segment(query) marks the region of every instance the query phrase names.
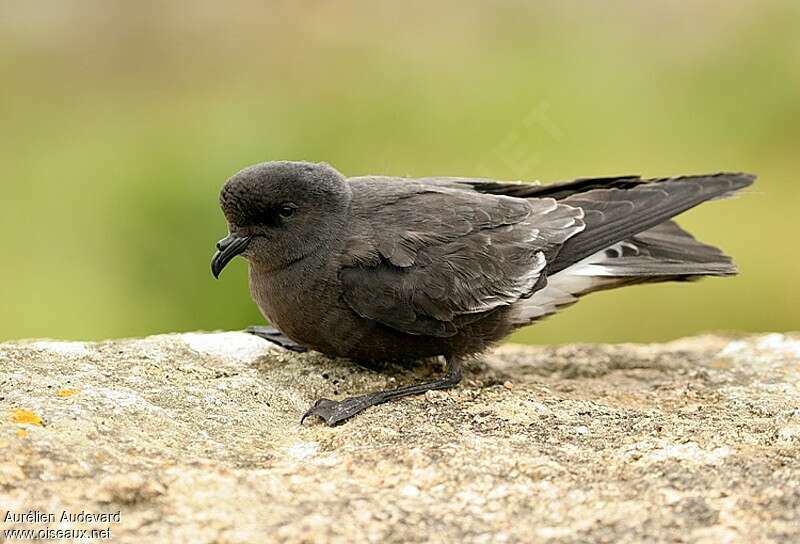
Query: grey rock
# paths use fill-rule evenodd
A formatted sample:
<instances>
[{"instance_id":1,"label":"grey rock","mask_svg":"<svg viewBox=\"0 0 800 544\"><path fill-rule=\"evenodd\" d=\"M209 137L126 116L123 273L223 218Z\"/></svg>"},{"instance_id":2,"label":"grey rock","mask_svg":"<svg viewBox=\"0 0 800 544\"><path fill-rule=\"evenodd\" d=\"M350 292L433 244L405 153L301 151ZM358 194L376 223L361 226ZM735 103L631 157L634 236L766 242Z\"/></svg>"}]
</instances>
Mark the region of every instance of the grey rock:
<instances>
[{"instance_id":1,"label":"grey rock","mask_svg":"<svg viewBox=\"0 0 800 544\"><path fill-rule=\"evenodd\" d=\"M56 514L56 522L0 523L1 528L111 528L112 542L415 542L800 542L800 336L773 334L744 338L704 336L658 345L577 345L541 348L506 345L469 366L462 387L375 407L341 427L297 423L302 411L319 396L334 398L420 381L439 370L428 364L376 371L313 354L290 354L242 333L191 333L95 343L37 341L0 344L0 516L32 510ZM73 513L120 512L120 522L58 522L64 510Z\"/></svg>"}]
</instances>

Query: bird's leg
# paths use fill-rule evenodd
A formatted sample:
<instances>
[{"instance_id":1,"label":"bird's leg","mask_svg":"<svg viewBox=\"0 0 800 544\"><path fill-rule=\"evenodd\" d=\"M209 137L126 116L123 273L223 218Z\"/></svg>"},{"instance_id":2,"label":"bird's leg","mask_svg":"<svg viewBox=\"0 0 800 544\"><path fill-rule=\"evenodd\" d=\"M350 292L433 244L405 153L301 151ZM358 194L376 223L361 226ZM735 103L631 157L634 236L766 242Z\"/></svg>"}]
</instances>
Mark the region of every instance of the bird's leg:
<instances>
[{"instance_id":1,"label":"bird's leg","mask_svg":"<svg viewBox=\"0 0 800 544\"><path fill-rule=\"evenodd\" d=\"M286 336L276 328L263 326L251 326L246 329L246 332L252 334L291 351L302 353L308 351L307 347L298 344Z\"/></svg>"},{"instance_id":2,"label":"bird's leg","mask_svg":"<svg viewBox=\"0 0 800 544\"><path fill-rule=\"evenodd\" d=\"M448 389L457 385L462 379L461 361L456 358L446 358L445 374L439 379L429 382L347 398L340 401L334 401L324 398L318 400L301 418L301 425L307 417L314 415L324 419L328 426L333 426L346 420L369 407L405 397L424 393L430 390Z\"/></svg>"}]
</instances>

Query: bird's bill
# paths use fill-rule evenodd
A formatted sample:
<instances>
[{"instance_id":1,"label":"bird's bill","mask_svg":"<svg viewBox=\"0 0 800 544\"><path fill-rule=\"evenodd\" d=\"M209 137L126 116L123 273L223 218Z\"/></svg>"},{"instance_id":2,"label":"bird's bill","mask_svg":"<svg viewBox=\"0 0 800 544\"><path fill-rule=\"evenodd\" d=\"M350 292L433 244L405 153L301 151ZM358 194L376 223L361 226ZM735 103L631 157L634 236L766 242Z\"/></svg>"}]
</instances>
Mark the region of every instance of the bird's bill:
<instances>
[{"instance_id":1,"label":"bird's bill","mask_svg":"<svg viewBox=\"0 0 800 544\"><path fill-rule=\"evenodd\" d=\"M211 270L214 277L218 278L220 274L227 264L236 256L242 253L247 247L251 239L251 236L243 236L231 234L219 241L216 246L218 250L213 257L211 263Z\"/></svg>"}]
</instances>

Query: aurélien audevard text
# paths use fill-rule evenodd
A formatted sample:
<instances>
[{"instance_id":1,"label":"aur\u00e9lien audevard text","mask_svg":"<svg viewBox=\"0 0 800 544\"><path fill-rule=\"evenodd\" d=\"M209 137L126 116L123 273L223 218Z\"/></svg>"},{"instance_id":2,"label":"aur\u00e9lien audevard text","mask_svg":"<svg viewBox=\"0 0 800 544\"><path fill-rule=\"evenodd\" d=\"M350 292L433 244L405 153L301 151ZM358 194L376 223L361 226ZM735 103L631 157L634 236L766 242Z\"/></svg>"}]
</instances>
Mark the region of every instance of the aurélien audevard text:
<instances>
[{"instance_id":1,"label":"aur\u00e9lien audevard text","mask_svg":"<svg viewBox=\"0 0 800 544\"><path fill-rule=\"evenodd\" d=\"M18 512L6 511L2 522L9 523L40 524L47 523L121 523L121 511L111 512L87 512L83 510L79 512L71 512L66 510L56 513L37 510L29 510L25 512Z\"/></svg>"}]
</instances>

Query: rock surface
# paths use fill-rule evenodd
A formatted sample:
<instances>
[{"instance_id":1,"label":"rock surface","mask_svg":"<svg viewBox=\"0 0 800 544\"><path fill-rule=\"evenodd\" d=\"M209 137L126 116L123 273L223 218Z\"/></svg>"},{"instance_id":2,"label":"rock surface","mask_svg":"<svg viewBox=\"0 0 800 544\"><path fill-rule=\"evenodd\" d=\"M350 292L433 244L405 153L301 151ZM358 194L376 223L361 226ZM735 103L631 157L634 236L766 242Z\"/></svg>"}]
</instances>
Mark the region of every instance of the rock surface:
<instances>
[{"instance_id":1,"label":"rock surface","mask_svg":"<svg viewBox=\"0 0 800 544\"><path fill-rule=\"evenodd\" d=\"M439 370L429 364L376 372L314 354L292 355L243 333L196 333L97 343L33 342L0 345L0 523L2 529L110 528L113 542L416 542L800 542L800 337L775 334L739 339L705 336L659 345L583 345L543 348L507 345L470 366L463 387L372 408L345 425L328 429L318 419L300 427L299 416L320 395L333 398L418 381ZM94 514L120 512L120 521L60 521L61 512ZM52 513L55 520L31 520ZM27 522L12 518L30 512Z\"/></svg>"}]
</instances>

